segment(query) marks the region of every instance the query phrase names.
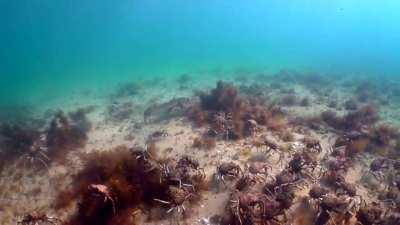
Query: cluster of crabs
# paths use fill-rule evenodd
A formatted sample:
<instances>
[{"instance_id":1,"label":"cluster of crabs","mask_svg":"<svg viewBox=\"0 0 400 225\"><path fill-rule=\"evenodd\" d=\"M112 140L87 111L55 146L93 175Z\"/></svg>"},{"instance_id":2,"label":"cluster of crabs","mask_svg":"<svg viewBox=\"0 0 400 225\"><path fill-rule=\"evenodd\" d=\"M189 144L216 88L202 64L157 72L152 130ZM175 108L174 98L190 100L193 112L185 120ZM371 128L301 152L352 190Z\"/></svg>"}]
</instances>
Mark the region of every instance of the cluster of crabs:
<instances>
[{"instance_id":1,"label":"cluster of crabs","mask_svg":"<svg viewBox=\"0 0 400 225\"><path fill-rule=\"evenodd\" d=\"M326 152L322 151L322 147L318 140L312 139L304 139L302 148L294 152L284 168L277 175L273 176L271 166L261 162L253 162L242 169L239 165L232 162L223 163L217 167L216 178L224 183L229 179L232 189L227 209L229 215L222 224L247 225L255 225L312 224L321 225L325 224L360 225L395 225L400 224L400 178L399 162L388 158L377 158L370 163L369 168L365 173L369 173L386 184L385 190L376 198L363 199L357 185L346 180L347 173L359 156L349 146L358 136L345 135L337 139L331 150ZM266 140L265 145L267 151L279 151L278 145ZM306 209L308 216L308 221L298 219L303 217ZM295 214L300 207L304 214Z\"/></svg>"},{"instance_id":2,"label":"cluster of crabs","mask_svg":"<svg viewBox=\"0 0 400 225\"><path fill-rule=\"evenodd\" d=\"M367 173L386 185L379 196L365 199L360 195L358 185L348 181L346 177L347 173L361 156L349 146L360 137L352 133L338 138L333 146L328 150L324 151L319 141L311 138L305 138L300 146L291 153L287 161L281 163L285 166L277 173L273 173L274 167L266 162L256 161L245 164L243 168L234 162L222 162L217 165L213 178L218 185L226 187L231 192L226 207L226 214L221 219L220 224L243 225L270 225L311 224L322 225L326 224L357 225L400 225L400 165L399 161L383 157L376 158L369 164ZM199 199L199 189L207 178L198 161L188 156L184 156L177 160L157 160L149 148L132 148L132 153L144 172L150 174L155 172L159 174L159 182L166 187L162 198L153 198L154 203L164 208L167 215L172 213L185 217L189 202ZM98 205L109 207L115 215L118 209L118 199L111 188L103 184L90 184L87 188L87 196ZM18 224L25 225L46 223L59 224L59 219L42 214L33 213L24 217ZM270 140L266 139L263 143L266 155L279 154L279 161L284 161L279 145ZM306 214L308 215L307 222L298 222ZM303 214L296 213L301 207Z\"/></svg>"},{"instance_id":3,"label":"cluster of crabs","mask_svg":"<svg viewBox=\"0 0 400 225\"><path fill-rule=\"evenodd\" d=\"M261 128L255 119L252 119L251 115L245 116L241 130L238 128L238 124L235 123L234 116L232 112L217 111L213 113L211 117L211 124L208 130L207 134L212 137L217 138L224 140L233 140L238 139L241 135L248 136L252 136Z\"/></svg>"},{"instance_id":4,"label":"cluster of crabs","mask_svg":"<svg viewBox=\"0 0 400 225\"><path fill-rule=\"evenodd\" d=\"M133 156L139 164L145 175L152 176L159 173L159 182L165 193L157 193L164 198L153 198L154 204L158 204L165 209L165 213L184 217L187 209L185 205L189 202L198 199L198 189L206 177L204 171L196 160L188 156L183 156L178 160L168 160L162 161L157 159L148 148L136 147L131 149ZM92 210L106 210L102 212L109 212L114 215L118 214L119 203L117 195L111 187L105 184L94 183L88 185L83 195L83 201L78 205ZM17 223L21 225L61 224L61 220L43 213L35 212L26 215Z\"/></svg>"},{"instance_id":5,"label":"cluster of crabs","mask_svg":"<svg viewBox=\"0 0 400 225\"><path fill-rule=\"evenodd\" d=\"M163 184L166 188L165 199L154 198L153 200L163 206L167 207L166 213L172 213L174 212L184 216L186 212L185 204L198 198L198 190L197 190L206 177L204 170L199 165L198 161L188 156L183 156L178 160L167 160L163 162L158 161L147 148L137 148L133 150L133 154L144 169L146 173L156 172L160 173L160 184Z\"/></svg>"}]
</instances>

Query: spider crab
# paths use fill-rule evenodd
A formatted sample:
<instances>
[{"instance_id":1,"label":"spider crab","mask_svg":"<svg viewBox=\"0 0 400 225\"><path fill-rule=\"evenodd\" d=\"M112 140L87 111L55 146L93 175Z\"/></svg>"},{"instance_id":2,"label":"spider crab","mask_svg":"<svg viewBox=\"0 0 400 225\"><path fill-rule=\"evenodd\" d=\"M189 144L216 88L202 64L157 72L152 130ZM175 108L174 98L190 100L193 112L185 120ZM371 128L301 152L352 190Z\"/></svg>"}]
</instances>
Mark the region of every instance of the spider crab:
<instances>
[{"instance_id":1,"label":"spider crab","mask_svg":"<svg viewBox=\"0 0 400 225\"><path fill-rule=\"evenodd\" d=\"M116 200L114 196L113 198L113 194L111 191L107 186L100 184L90 184L88 187L88 193L90 197L97 199L101 199L105 205L108 201L111 204L114 215L116 212Z\"/></svg>"},{"instance_id":2,"label":"spider crab","mask_svg":"<svg viewBox=\"0 0 400 225\"><path fill-rule=\"evenodd\" d=\"M217 181L221 181L225 184L226 177L227 178L232 179L237 178L241 173L243 176L243 172L239 165L236 164L232 162L224 162L217 167L217 171L216 172L215 177Z\"/></svg>"},{"instance_id":3,"label":"spider crab","mask_svg":"<svg viewBox=\"0 0 400 225\"><path fill-rule=\"evenodd\" d=\"M331 194L327 193L322 193L319 199L317 199L316 206L313 207L317 210L317 215L316 219L315 224L347 224L357 211L361 203L355 201L355 199L342 196L341 197L337 197Z\"/></svg>"},{"instance_id":4,"label":"spider crab","mask_svg":"<svg viewBox=\"0 0 400 225\"><path fill-rule=\"evenodd\" d=\"M246 135L251 136L253 136L260 128L256 120L252 119L249 119L245 121L245 129Z\"/></svg>"},{"instance_id":5,"label":"spider crab","mask_svg":"<svg viewBox=\"0 0 400 225\"><path fill-rule=\"evenodd\" d=\"M176 169L180 175L181 179L192 184L195 184L204 180L206 177L205 173L203 168L201 167L200 166L198 161L188 156L183 156L178 162L176 168Z\"/></svg>"},{"instance_id":6,"label":"spider crab","mask_svg":"<svg viewBox=\"0 0 400 225\"><path fill-rule=\"evenodd\" d=\"M254 162L249 164L245 164L245 171L235 185L236 189L241 191L245 189L258 183L262 183L266 181L269 176L272 180L276 179L274 177L269 175L269 171L273 169L272 168L271 166L265 163L258 162Z\"/></svg>"},{"instance_id":7,"label":"spider crab","mask_svg":"<svg viewBox=\"0 0 400 225\"><path fill-rule=\"evenodd\" d=\"M222 138L226 140L230 139L230 136L234 133L233 130L234 130L233 117L232 113L228 112L224 112L222 111L214 114L212 120L213 123L209 132L211 134L213 134L213 136L222 136Z\"/></svg>"},{"instance_id":8,"label":"spider crab","mask_svg":"<svg viewBox=\"0 0 400 225\"><path fill-rule=\"evenodd\" d=\"M38 140L34 141L25 154L22 155L21 158L23 160L24 168L26 168L26 164L28 163L31 165L35 165L38 163L42 164L45 168L49 168L49 164L50 160L49 156L47 155L48 149L46 145L46 141L47 141L46 135L41 135Z\"/></svg>"},{"instance_id":9,"label":"spider crab","mask_svg":"<svg viewBox=\"0 0 400 225\"><path fill-rule=\"evenodd\" d=\"M136 146L131 149L130 149L133 155L139 163L141 163L146 173L149 173L160 168L161 166L157 161L155 158L155 157L151 151L151 147L152 146L148 145L144 148L140 146Z\"/></svg>"},{"instance_id":10,"label":"spider crab","mask_svg":"<svg viewBox=\"0 0 400 225\"><path fill-rule=\"evenodd\" d=\"M157 142L169 136L169 135L166 130L159 130L154 132L149 135L146 142L149 143Z\"/></svg>"},{"instance_id":11,"label":"spider crab","mask_svg":"<svg viewBox=\"0 0 400 225\"><path fill-rule=\"evenodd\" d=\"M61 220L55 217L52 217L45 214L43 213L34 212L27 214L19 221L17 221L17 224L22 225L32 225L47 224L51 224L56 225L62 222Z\"/></svg>"},{"instance_id":12,"label":"spider crab","mask_svg":"<svg viewBox=\"0 0 400 225\"><path fill-rule=\"evenodd\" d=\"M237 191L233 193L232 192L228 206L234 220L234 224L240 224L238 225L249 224L256 224L265 225L273 223L278 222L276 218L278 216L284 214L284 210L279 202L273 198L265 194L259 193L245 192L241 192Z\"/></svg>"},{"instance_id":13,"label":"spider crab","mask_svg":"<svg viewBox=\"0 0 400 225\"><path fill-rule=\"evenodd\" d=\"M306 151L302 152L294 153L293 157L289 162L288 169L300 178L300 177L305 176L312 179L313 180L315 180L314 175L313 177L312 173L316 168L318 164L314 157L309 153ZM307 171L307 169L311 169L311 171Z\"/></svg>"},{"instance_id":14,"label":"spider crab","mask_svg":"<svg viewBox=\"0 0 400 225\"><path fill-rule=\"evenodd\" d=\"M306 148L312 151L317 151L315 152L321 153L323 149L322 150L322 145L321 145L319 140L317 139L316 139L309 137L305 137L303 140L303 142Z\"/></svg>"},{"instance_id":15,"label":"spider crab","mask_svg":"<svg viewBox=\"0 0 400 225\"><path fill-rule=\"evenodd\" d=\"M168 187L167 195L169 199L170 200L164 200L155 198L154 201L161 203L170 207L167 211L167 213L170 213L176 210L179 213L185 213L186 209L184 205L187 201L194 197L194 193L189 188L185 187L176 187L172 185Z\"/></svg>"},{"instance_id":16,"label":"spider crab","mask_svg":"<svg viewBox=\"0 0 400 225\"><path fill-rule=\"evenodd\" d=\"M377 180L381 181L385 180L385 175L390 168L391 164L391 160L387 158L376 158L371 162L369 167L369 171Z\"/></svg>"},{"instance_id":17,"label":"spider crab","mask_svg":"<svg viewBox=\"0 0 400 225\"><path fill-rule=\"evenodd\" d=\"M366 204L364 201L363 203L358 211L356 215L357 223L357 225L379 225L383 224L386 225L395 225L400 224L400 216L397 210L386 209L385 210L379 202L371 202L370 204Z\"/></svg>"},{"instance_id":18,"label":"spider crab","mask_svg":"<svg viewBox=\"0 0 400 225\"><path fill-rule=\"evenodd\" d=\"M282 164L282 160L285 156L285 152L281 150L279 145L273 140L267 137L263 137L261 142L261 146L265 146L265 152L268 158L274 153L278 153L279 155L278 162Z\"/></svg>"},{"instance_id":19,"label":"spider crab","mask_svg":"<svg viewBox=\"0 0 400 225\"><path fill-rule=\"evenodd\" d=\"M205 179L204 169L200 167L198 161L188 156L183 156L178 162L171 160L161 165L161 178L160 182L164 182L170 185L174 185L179 184L179 189L183 186L190 187L194 189L196 185Z\"/></svg>"},{"instance_id":20,"label":"spider crab","mask_svg":"<svg viewBox=\"0 0 400 225\"><path fill-rule=\"evenodd\" d=\"M271 196L275 196L278 195L283 192L293 192L295 188L299 187L302 180L299 176L294 173L290 170L286 169L287 170L284 170L276 176L274 181L266 183L264 187L264 192Z\"/></svg>"},{"instance_id":21,"label":"spider crab","mask_svg":"<svg viewBox=\"0 0 400 225\"><path fill-rule=\"evenodd\" d=\"M260 181L264 181L267 179L265 178L269 176L269 171L273 170L272 169L272 166L266 163L258 162L252 162L254 163L246 164L245 167L246 172L247 172L252 175L258 180ZM271 178L273 178L272 175Z\"/></svg>"}]
</instances>

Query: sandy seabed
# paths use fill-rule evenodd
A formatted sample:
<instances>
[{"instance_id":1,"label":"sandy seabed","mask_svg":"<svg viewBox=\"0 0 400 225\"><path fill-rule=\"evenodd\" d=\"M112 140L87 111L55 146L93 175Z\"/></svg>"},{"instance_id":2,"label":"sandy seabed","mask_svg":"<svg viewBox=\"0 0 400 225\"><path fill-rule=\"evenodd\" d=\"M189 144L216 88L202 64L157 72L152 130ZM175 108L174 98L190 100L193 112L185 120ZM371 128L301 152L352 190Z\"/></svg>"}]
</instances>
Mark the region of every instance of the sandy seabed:
<instances>
[{"instance_id":1,"label":"sandy seabed","mask_svg":"<svg viewBox=\"0 0 400 225\"><path fill-rule=\"evenodd\" d=\"M72 204L61 209L56 209L55 204L61 192L75 186L74 176L83 169L82 155L93 152L109 150L123 145L129 148L136 146L146 146L146 141L154 132L162 131L163 136L154 141L158 150L157 155L161 158L179 159L183 156L190 156L198 161L200 167L204 169L206 180L211 183L207 189L201 191L199 200L192 204L187 203L188 215L183 219L176 211L156 220L149 220L146 211L135 212L136 224L189 224L193 225L218 224L218 217L227 214L230 197L235 190L236 178L223 184L212 181L218 166L225 162L233 162L245 170L246 165L259 161L272 166L268 176L274 177L287 168L295 152L301 152L305 147L304 138L311 138L318 140L322 148L317 157L316 171L325 170L327 159L331 158L334 142L344 134L322 122L318 129L303 123L287 126L284 131L291 134L291 138L283 138L282 133L262 126L249 136L236 140L217 139L215 147L209 150L193 146L195 139L203 136L210 126L197 126L185 115L163 118L159 121L145 123L143 115L149 107L166 102L176 97L193 97L193 91L200 90L207 91L215 87L217 79L197 80L193 77L176 81L161 82L153 86L143 85L138 93L126 96L100 95L85 92L72 94L66 101L49 106L50 109L61 109L67 112L84 107L93 106L93 110L87 114L91 127L84 146L68 150L62 160L55 160L49 163L49 167L44 169L39 166L21 166L22 158L6 163L1 171L0 186L0 224L15 224L28 213L35 211L42 212L58 218L67 225L71 216L77 213L79 198L72 200ZM240 74L226 81L233 83L243 95L253 95L279 105L289 120L299 117L304 118L318 117L324 111L333 110L340 116L355 110L353 103L359 108L372 103L379 106L380 123L388 123L397 126L400 113L399 102L381 92L379 96L372 90L383 87L368 87L372 94L366 93L366 100L360 101L357 90L362 85L369 85L348 76L334 81L329 79L321 81L316 79L317 84L308 84L306 78L294 78L285 74L272 77L256 75L246 77ZM358 194L366 202L379 202L379 193L386 191L385 182L381 182L372 174L367 172L372 159L383 156L367 152L362 152L351 160L351 164L344 175L346 182L354 184ZM296 208L304 197L308 197L310 188L319 181L303 180L301 187L296 188L293 206L285 210L290 222L281 224L304 224L293 218ZM261 139L273 140L278 146L278 151L268 151L266 147L253 144ZM110 112L110 107L123 107L124 102L131 111L117 115ZM249 189L262 192L263 183L257 183ZM352 218L345 224L356 224L356 219ZM259 82L261 77L266 84Z\"/></svg>"}]
</instances>

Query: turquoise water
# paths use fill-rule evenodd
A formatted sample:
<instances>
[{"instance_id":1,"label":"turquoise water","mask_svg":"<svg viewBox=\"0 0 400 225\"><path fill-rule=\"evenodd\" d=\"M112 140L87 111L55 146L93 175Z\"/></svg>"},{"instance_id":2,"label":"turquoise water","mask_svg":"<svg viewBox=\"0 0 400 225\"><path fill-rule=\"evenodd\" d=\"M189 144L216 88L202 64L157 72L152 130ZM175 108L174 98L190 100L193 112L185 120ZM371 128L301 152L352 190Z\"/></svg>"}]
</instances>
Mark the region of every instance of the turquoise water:
<instances>
[{"instance_id":1,"label":"turquoise water","mask_svg":"<svg viewBox=\"0 0 400 225\"><path fill-rule=\"evenodd\" d=\"M299 224L361 223L364 213L383 213L380 224L399 224L400 194L400 155L400 0L46 0L0 0L0 224L20 224L39 215L51 216L45 225L54 222L66 225L145 224L149 225L168 224L264 224ZM309 199L306 194L313 187L328 188L325 195L321 189L321 198ZM328 214L324 205L332 201L338 204Z\"/></svg>"},{"instance_id":2,"label":"turquoise water","mask_svg":"<svg viewBox=\"0 0 400 225\"><path fill-rule=\"evenodd\" d=\"M64 1L42 0L25 0L11 1L1 0L0 5L0 95L0 105L21 105L28 104L39 105L49 99L61 99L73 91L90 88L109 87L122 81L140 79L151 76L177 77L183 73L198 74L203 71L233 71L239 69L276 71L283 68L302 69L313 69L322 71L364 74L397 76L400 70L400 15L400 3L395 0L380 1L364 0L343 0L329 1L297 0L288 1L274 0L241 1L237 0L223 1L133 0L110 1L102 0L72 0Z\"/></svg>"}]
</instances>

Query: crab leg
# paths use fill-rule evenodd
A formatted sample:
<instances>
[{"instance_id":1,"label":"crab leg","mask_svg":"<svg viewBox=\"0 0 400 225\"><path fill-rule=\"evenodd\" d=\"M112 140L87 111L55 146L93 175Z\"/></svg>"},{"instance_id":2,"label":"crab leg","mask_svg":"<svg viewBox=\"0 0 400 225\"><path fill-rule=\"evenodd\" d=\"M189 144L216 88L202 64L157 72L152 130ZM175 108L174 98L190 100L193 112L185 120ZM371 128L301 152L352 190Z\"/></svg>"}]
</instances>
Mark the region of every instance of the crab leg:
<instances>
[{"instance_id":1,"label":"crab leg","mask_svg":"<svg viewBox=\"0 0 400 225\"><path fill-rule=\"evenodd\" d=\"M170 202L159 199L152 199L155 201L165 204L170 204Z\"/></svg>"}]
</instances>

